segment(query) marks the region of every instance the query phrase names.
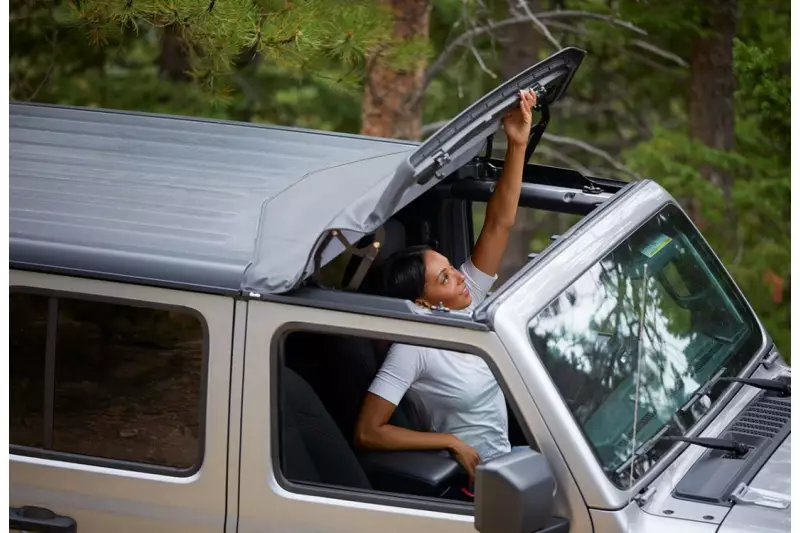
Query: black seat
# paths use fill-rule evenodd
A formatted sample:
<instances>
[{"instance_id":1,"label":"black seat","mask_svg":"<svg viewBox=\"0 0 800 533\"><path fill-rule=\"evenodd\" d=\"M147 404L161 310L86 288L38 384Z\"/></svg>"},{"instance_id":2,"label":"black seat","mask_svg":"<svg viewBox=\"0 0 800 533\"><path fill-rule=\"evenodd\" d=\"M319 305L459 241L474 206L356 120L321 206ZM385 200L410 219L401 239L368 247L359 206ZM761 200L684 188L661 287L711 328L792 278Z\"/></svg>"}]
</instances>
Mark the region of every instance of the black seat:
<instances>
[{"instance_id":1,"label":"black seat","mask_svg":"<svg viewBox=\"0 0 800 533\"><path fill-rule=\"evenodd\" d=\"M352 444L356 422L364 396L377 370L371 345L368 339L346 338L342 336L308 332L292 333L287 339L285 364L309 383L328 411L348 443Z\"/></svg>"},{"instance_id":2,"label":"black seat","mask_svg":"<svg viewBox=\"0 0 800 533\"><path fill-rule=\"evenodd\" d=\"M350 445L355 450L353 443L355 427L360 410L369 387L378 371L380 365L375 343L369 339L356 337L308 332L297 332L288 336L285 347L285 364L305 380L314 390ZM429 421L418 399L410 391L395 411L389 422L394 425L419 431L426 431L430 429Z\"/></svg>"},{"instance_id":3,"label":"black seat","mask_svg":"<svg viewBox=\"0 0 800 533\"><path fill-rule=\"evenodd\" d=\"M280 450L282 470L285 476L292 481L319 483L355 488L370 489L370 484L355 455L315 393L309 385L291 369L284 367L280 369L280 443Z\"/></svg>"},{"instance_id":4,"label":"black seat","mask_svg":"<svg viewBox=\"0 0 800 533\"><path fill-rule=\"evenodd\" d=\"M459 474L459 467L455 460L431 452L367 452L361 458L370 473L369 477L310 385L291 369L282 366L280 370L280 459L282 472L287 479L295 482L318 483L358 489L376 489L385 491L438 497L445 494ZM374 487L369 479L375 479Z\"/></svg>"}]
</instances>

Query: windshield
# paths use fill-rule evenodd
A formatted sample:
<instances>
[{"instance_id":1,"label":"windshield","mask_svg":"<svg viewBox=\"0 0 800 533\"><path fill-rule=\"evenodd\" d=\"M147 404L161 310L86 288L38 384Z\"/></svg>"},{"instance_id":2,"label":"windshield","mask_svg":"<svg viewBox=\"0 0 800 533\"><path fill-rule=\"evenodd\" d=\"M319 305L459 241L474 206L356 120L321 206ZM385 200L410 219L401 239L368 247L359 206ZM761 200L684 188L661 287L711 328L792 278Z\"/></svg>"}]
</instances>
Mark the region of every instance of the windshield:
<instances>
[{"instance_id":1,"label":"windshield","mask_svg":"<svg viewBox=\"0 0 800 533\"><path fill-rule=\"evenodd\" d=\"M620 489L629 484L628 467L634 442L634 413L636 409L635 448L660 433L683 434L702 416L725 387L713 387L707 399L682 410L695 391L718 373L737 375L762 344L761 334L755 318L697 231L677 207L667 206L582 276L529 323L529 337L608 476ZM671 445L659 445L643 451L646 465L652 465ZM639 371L638 406L635 400L637 358ZM633 481L650 467L638 464ZM639 321L644 324L639 343Z\"/></svg>"}]
</instances>

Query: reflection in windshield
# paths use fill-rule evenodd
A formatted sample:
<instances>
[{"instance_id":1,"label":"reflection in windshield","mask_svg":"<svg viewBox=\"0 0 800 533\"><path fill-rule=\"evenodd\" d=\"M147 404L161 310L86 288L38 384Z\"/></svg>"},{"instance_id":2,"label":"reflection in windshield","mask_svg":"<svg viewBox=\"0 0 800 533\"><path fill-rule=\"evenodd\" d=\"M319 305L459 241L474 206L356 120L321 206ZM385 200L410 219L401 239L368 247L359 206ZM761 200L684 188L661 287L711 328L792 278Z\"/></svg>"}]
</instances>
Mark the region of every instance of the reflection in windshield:
<instances>
[{"instance_id":1,"label":"reflection in windshield","mask_svg":"<svg viewBox=\"0 0 800 533\"><path fill-rule=\"evenodd\" d=\"M759 347L762 339L754 318L694 228L676 207L668 206L580 278L528 324L531 341L610 478L619 484L628 482L617 472L631 457L634 434L636 448L669 425L670 433L683 434L707 408L686 413L679 411L695 391L725 365L725 375L737 375ZM637 356L639 360L639 396L634 429ZM639 355L639 322L644 317Z\"/></svg>"}]
</instances>

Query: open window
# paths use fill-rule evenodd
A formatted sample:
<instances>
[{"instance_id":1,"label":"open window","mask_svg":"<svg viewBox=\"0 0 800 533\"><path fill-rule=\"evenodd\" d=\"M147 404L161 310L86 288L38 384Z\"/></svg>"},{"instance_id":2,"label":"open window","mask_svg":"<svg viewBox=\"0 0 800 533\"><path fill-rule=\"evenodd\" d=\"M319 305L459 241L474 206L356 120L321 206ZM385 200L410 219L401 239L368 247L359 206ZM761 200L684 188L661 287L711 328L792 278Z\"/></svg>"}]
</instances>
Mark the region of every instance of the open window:
<instances>
[{"instance_id":1,"label":"open window","mask_svg":"<svg viewBox=\"0 0 800 533\"><path fill-rule=\"evenodd\" d=\"M403 497L410 507L437 501L442 504L461 506L464 512L470 512L471 502L460 489L466 485L466 473L447 452L382 452L361 450L354 443L355 424L364 398L392 343L390 339L367 337L303 329L284 333L277 352L278 389L277 452L275 456L284 478L295 488L315 489L324 488L335 490L340 498L364 499L377 493ZM431 421L423 404L413 391L408 391L390 419L390 424L418 431L432 431ZM525 435L517 421L513 404L508 404L509 441L513 447L534 444ZM503 387L500 377L493 371L494 376Z\"/></svg>"},{"instance_id":2,"label":"open window","mask_svg":"<svg viewBox=\"0 0 800 533\"><path fill-rule=\"evenodd\" d=\"M399 211L375 232L354 243L345 252L316 272L314 278L322 287L332 287L372 294L380 293L380 267L391 254L408 246L420 244L428 245L447 256L458 267L470 256L483 226L486 206L497 181L482 179L470 172L476 171L478 162L464 167L460 172L449 177L432 190L424 194ZM626 182L587 177L576 171L531 164L526 167L518 214L494 289L498 288L529 261L542 252L579 221L626 186ZM490 159L499 176L503 163L502 159Z\"/></svg>"}]
</instances>

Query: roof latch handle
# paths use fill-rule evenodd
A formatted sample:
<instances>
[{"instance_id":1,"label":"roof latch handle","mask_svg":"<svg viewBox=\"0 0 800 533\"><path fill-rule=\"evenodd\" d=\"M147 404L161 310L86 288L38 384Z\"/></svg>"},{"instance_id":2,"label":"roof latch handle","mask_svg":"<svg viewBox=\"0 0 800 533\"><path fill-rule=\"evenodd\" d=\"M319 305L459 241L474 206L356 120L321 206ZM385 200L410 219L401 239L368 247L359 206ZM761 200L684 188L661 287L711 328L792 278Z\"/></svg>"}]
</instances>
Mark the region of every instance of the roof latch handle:
<instances>
[{"instance_id":1,"label":"roof latch handle","mask_svg":"<svg viewBox=\"0 0 800 533\"><path fill-rule=\"evenodd\" d=\"M446 177L442 175L441 169L449 163L451 159L449 154L441 150L439 150L433 157L434 162L437 168L435 175L437 179L441 179Z\"/></svg>"},{"instance_id":2,"label":"roof latch handle","mask_svg":"<svg viewBox=\"0 0 800 533\"><path fill-rule=\"evenodd\" d=\"M429 182L431 178L435 177L436 179L440 180L447 176L442 173L442 168L450 162L450 155L442 150L438 150L432 157L435 169L432 171L427 171L420 176L416 182L420 185L424 185Z\"/></svg>"}]
</instances>

